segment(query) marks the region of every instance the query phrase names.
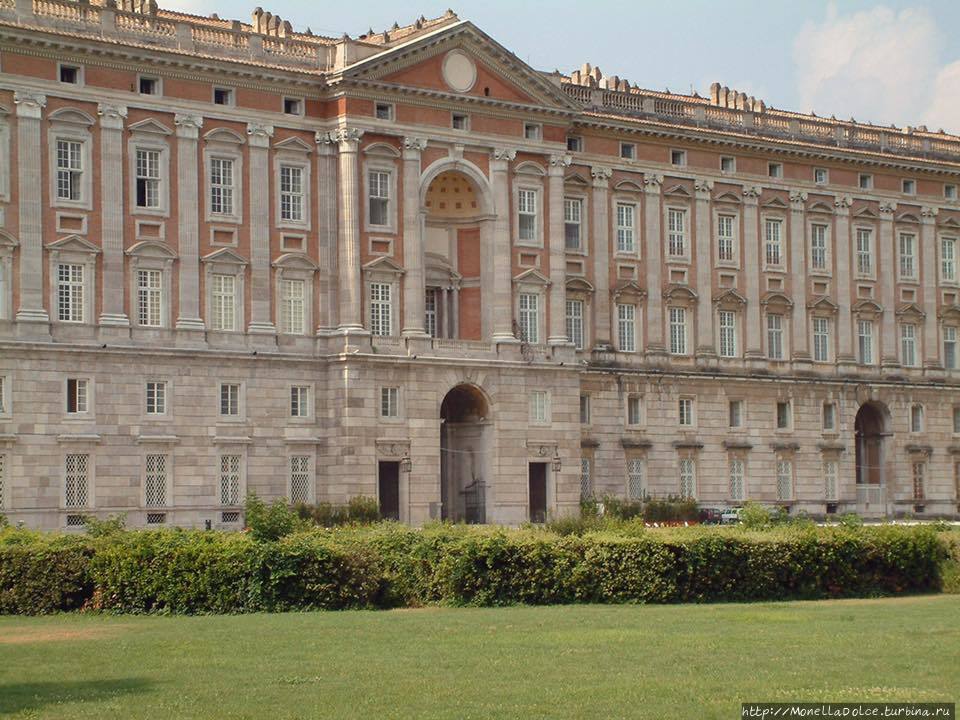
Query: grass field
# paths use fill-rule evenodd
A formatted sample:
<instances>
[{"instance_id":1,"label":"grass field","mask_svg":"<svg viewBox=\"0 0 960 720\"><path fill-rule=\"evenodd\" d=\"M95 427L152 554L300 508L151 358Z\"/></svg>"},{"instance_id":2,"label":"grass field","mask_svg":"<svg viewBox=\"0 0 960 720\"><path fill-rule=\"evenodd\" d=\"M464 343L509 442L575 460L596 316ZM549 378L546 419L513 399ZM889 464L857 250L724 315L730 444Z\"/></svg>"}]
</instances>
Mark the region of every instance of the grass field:
<instances>
[{"instance_id":1,"label":"grass field","mask_svg":"<svg viewBox=\"0 0 960 720\"><path fill-rule=\"evenodd\" d=\"M740 701L956 701L960 696L960 596L937 595L892 599L742 605L517 607L500 609L433 609L392 611L188 617L70 615L34 618L0 617L0 716L19 718L441 718L738 718Z\"/></svg>"}]
</instances>

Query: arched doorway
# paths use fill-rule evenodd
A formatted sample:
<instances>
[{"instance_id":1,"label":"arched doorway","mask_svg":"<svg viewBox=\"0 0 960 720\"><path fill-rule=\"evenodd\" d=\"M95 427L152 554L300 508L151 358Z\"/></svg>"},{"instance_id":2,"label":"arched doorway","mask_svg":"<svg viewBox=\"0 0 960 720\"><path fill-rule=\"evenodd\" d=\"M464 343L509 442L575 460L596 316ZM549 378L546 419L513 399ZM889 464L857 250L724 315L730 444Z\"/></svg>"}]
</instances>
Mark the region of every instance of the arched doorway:
<instances>
[{"instance_id":1,"label":"arched doorway","mask_svg":"<svg viewBox=\"0 0 960 720\"><path fill-rule=\"evenodd\" d=\"M489 419L489 405L485 395L478 387L468 384L460 384L451 389L443 399L440 410L441 422L441 485L442 519L456 522L485 523L488 497L490 491L491 423Z\"/></svg>"},{"instance_id":2,"label":"arched doorway","mask_svg":"<svg viewBox=\"0 0 960 720\"><path fill-rule=\"evenodd\" d=\"M889 436L889 410L881 403L872 401L863 404L856 415L855 424L855 450L857 501L858 511L865 514L885 514L886 461L885 452L886 440Z\"/></svg>"}]
</instances>

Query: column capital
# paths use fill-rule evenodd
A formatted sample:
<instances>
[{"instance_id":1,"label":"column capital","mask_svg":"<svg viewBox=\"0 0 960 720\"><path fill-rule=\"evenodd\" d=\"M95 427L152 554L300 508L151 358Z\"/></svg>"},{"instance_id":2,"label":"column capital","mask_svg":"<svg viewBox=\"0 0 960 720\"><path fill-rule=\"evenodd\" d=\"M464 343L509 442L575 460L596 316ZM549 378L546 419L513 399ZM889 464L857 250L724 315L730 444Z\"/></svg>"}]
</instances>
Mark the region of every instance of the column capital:
<instances>
[{"instance_id":1,"label":"column capital","mask_svg":"<svg viewBox=\"0 0 960 720\"><path fill-rule=\"evenodd\" d=\"M835 209L838 215L848 215L852 202L852 198L848 196L836 196L834 200Z\"/></svg>"},{"instance_id":2,"label":"column capital","mask_svg":"<svg viewBox=\"0 0 960 720\"><path fill-rule=\"evenodd\" d=\"M517 154L517 150L512 148L500 147L496 147L491 152L491 156L494 161L510 162L514 160Z\"/></svg>"},{"instance_id":3,"label":"column capital","mask_svg":"<svg viewBox=\"0 0 960 720\"><path fill-rule=\"evenodd\" d=\"M791 209L796 212L803 212L805 209L805 204L808 198L808 194L806 191L794 189L789 192L789 198L791 205Z\"/></svg>"},{"instance_id":4,"label":"column capital","mask_svg":"<svg viewBox=\"0 0 960 720\"><path fill-rule=\"evenodd\" d=\"M931 225L935 223L939 210L938 208L932 207L921 207L921 223Z\"/></svg>"},{"instance_id":5,"label":"column capital","mask_svg":"<svg viewBox=\"0 0 960 720\"><path fill-rule=\"evenodd\" d=\"M326 133L328 138L325 142L336 143L341 153L346 152L358 152L360 141L365 131L363 129L347 127L340 127Z\"/></svg>"},{"instance_id":6,"label":"column capital","mask_svg":"<svg viewBox=\"0 0 960 720\"><path fill-rule=\"evenodd\" d=\"M757 206L763 189L759 186L743 186L742 192L745 204Z\"/></svg>"},{"instance_id":7,"label":"column capital","mask_svg":"<svg viewBox=\"0 0 960 720\"><path fill-rule=\"evenodd\" d=\"M549 157L549 173L552 174L562 175L567 167L572 163L572 156L565 154L556 154Z\"/></svg>"},{"instance_id":8,"label":"column capital","mask_svg":"<svg viewBox=\"0 0 960 720\"><path fill-rule=\"evenodd\" d=\"M98 104L98 114L100 118L101 127L105 129L118 130L122 130L127 116L127 107L123 105L104 103Z\"/></svg>"},{"instance_id":9,"label":"column capital","mask_svg":"<svg viewBox=\"0 0 960 720\"><path fill-rule=\"evenodd\" d=\"M592 166L591 171L594 187L599 187L606 188L608 184L609 180L612 176L612 169L605 166Z\"/></svg>"},{"instance_id":10,"label":"column capital","mask_svg":"<svg viewBox=\"0 0 960 720\"><path fill-rule=\"evenodd\" d=\"M891 221L893 220L893 215L897 208L897 203L890 201L883 201L879 203L879 212L882 220Z\"/></svg>"},{"instance_id":11,"label":"column capital","mask_svg":"<svg viewBox=\"0 0 960 720\"><path fill-rule=\"evenodd\" d=\"M263 148L268 148L274 133L274 129L273 125L261 123L248 123L247 128L247 133L250 147Z\"/></svg>"},{"instance_id":12,"label":"column capital","mask_svg":"<svg viewBox=\"0 0 960 720\"><path fill-rule=\"evenodd\" d=\"M643 174L644 192L654 194L660 194L661 186L664 180L664 176L662 174L648 173Z\"/></svg>"},{"instance_id":13,"label":"column capital","mask_svg":"<svg viewBox=\"0 0 960 720\"><path fill-rule=\"evenodd\" d=\"M24 91L16 91L14 94L14 102L16 106L16 113L18 117L25 117L39 119L47 103L47 99L46 95L38 93L32 93Z\"/></svg>"},{"instance_id":14,"label":"column capital","mask_svg":"<svg viewBox=\"0 0 960 720\"><path fill-rule=\"evenodd\" d=\"M404 137L402 143L404 151L418 154L425 150L428 144L428 139L421 137Z\"/></svg>"},{"instance_id":15,"label":"column capital","mask_svg":"<svg viewBox=\"0 0 960 720\"><path fill-rule=\"evenodd\" d=\"M189 139L197 139L199 135L199 131L203 124L203 117L199 115L179 113L175 115L174 121L176 128L176 134L178 138Z\"/></svg>"},{"instance_id":16,"label":"column capital","mask_svg":"<svg viewBox=\"0 0 960 720\"><path fill-rule=\"evenodd\" d=\"M700 201L709 201L711 198L711 194L714 187L714 183L711 179L697 178L694 181L694 187L696 195L696 199Z\"/></svg>"}]
</instances>

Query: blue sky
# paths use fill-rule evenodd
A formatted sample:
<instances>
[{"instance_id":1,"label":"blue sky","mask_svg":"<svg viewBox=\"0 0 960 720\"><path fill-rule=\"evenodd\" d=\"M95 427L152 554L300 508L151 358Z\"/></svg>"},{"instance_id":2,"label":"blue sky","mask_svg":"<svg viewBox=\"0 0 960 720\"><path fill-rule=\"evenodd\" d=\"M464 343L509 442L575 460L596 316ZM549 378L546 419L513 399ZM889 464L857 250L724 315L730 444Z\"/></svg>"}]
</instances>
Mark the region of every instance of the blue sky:
<instances>
[{"instance_id":1,"label":"blue sky","mask_svg":"<svg viewBox=\"0 0 960 720\"><path fill-rule=\"evenodd\" d=\"M481 2L464 0L451 7L462 18L470 20L537 69L570 71L587 61L643 87L689 92L692 87L704 95L713 80L764 99L770 106L888 124L920 125L960 132L960 41L951 29L960 28L960 0L934 0L927 2L848 0L674 0L666 2L487 0ZM420 14L435 18L446 10L451 0L422 0L410 5L382 1L327 4L302 0L270 0L265 9L290 20L299 31L309 26L316 33L334 35L384 30L397 21L404 25ZM162 6L204 14L216 12L222 17L248 20L252 5L231 0L159 0Z\"/></svg>"}]
</instances>

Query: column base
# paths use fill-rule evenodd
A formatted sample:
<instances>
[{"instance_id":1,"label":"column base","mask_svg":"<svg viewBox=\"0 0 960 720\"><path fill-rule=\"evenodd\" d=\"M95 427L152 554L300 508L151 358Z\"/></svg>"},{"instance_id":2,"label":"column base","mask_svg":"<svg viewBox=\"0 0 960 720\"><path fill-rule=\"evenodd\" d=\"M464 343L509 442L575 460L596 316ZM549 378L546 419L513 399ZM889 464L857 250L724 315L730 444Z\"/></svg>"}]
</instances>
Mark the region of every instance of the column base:
<instances>
[{"instance_id":1,"label":"column base","mask_svg":"<svg viewBox=\"0 0 960 720\"><path fill-rule=\"evenodd\" d=\"M425 330L424 328L415 328L412 327L408 328L404 328L401 332L401 336L409 338L427 338L431 337Z\"/></svg>"},{"instance_id":2,"label":"column base","mask_svg":"<svg viewBox=\"0 0 960 720\"><path fill-rule=\"evenodd\" d=\"M129 325L101 325L98 334L99 339L104 343L110 343L129 344L131 340L130 328Z\"/></svg>"},{"instance_id":3,"label":"column base","mask_svg":"<svg viewBox=\"0 0 960 720\"><path fill-rule=\"evenodd\" d=\"M519 344L521 341L512 334L508 334L501 332L499 333L495 332L491 338L491 342L498 344Z\"/></svg>"},{"instance_id":4,"label":"column base","mask_svg":"<svg viewBox=\"0 0 960 720\"><path fill-rule=\"evenodd\" d=\"M248 334L271 335L276 335L277 333L276 327L271 322L251 322L248 326Z\"/></svg>"},{"instance_id":5,"label":"column base","mask_svg":"<svg viewBox=\"0 0 960 720\"><path fill-rule=\"evenodd\" d=\"M48 342L52 340L49 317L46 311L42 309L22 309L15 315L17 339L42 342Z\"/></svg>"},{"instance_id":6,"label":"column base","mask_svg":"<svg viewBox=\"0 0 960 720\"><path fill-rule=\"evenodd\" d=\"M837 357L837 370L839 374L855 374L857 370L857 364L856 359L852 356L842 355Z\"/></svg>"},{"instance_id":7,"label":"column base","mask_svg":"<svg viewBox=\"0 0 960 720\"><path fill-rule=\"evenodd\" d=\"M192 318L182 317L177 319L175 326L175 330L182 331L205 332L206 329L203 320L199 318Z\"/></svg>"},{"instance_id":8,"label":"column base","mask_svg":"<svg viewBox=\"0 0 960 720\"><path fill-rule=\"evenodd\" d=\"M130 328L130 323L126 314L122 313L102 313L99 319L100 326L121 327Z\"/></svg>"},{"instance_id":9,"label":"column base","mask_svg":"<svg viewBox=\"0 0 960 720\"><path fill-rule=\"evenodd\" d=\"M341 325L335 332L334 337L342 338L344 344L341 352L347 353L366 352L372 352L372 337L371 333L360 325Z\"/></svg>"}]
</instances>

